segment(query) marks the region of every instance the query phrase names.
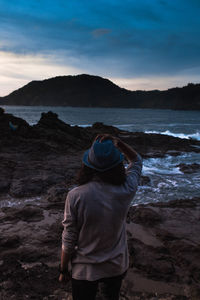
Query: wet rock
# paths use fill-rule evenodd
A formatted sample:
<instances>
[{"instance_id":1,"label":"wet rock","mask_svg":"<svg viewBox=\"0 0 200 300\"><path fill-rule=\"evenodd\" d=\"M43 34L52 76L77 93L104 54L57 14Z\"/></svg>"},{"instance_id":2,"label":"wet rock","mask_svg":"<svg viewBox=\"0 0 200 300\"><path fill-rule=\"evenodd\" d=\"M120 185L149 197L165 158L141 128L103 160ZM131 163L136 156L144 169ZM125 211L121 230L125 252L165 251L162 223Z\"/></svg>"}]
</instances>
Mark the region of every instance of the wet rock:
<instances>
[{"instance_id":1,"label":"wet rock","mask_svg":"<svg viewBox=\"0 0 200 300\"><path fill-rule=\"evenodd\" d=\"M1 287L6 290L10 290L12 287L12 283L9 279L8 281L5 281L1 283Z\"/></svg>"},{"instance_id":2,"label":"wet rock","mask_svg":"<svg viewBox=\"0 0 200 300\"><path fill-rule=\"evenodd\" d=\"M13 179L13 180L10 187L10 194L11 196L20 198L23 197L28 197L38 195L42 193L43 189L43 182L39 179L41 178L35 179L30 178L24 177L26 178L19 178Z\"/></svg>"},{"instance_id":3,"label":"wet rock","mask_svg":"<svg viewBox=\"0 0 200 300\"><path fill-rule=\"evenodd\" d=\"M132 239L130 240L129 241L129 247L131 258L133 255L133 263L132 267L136 268L141 271L140 272L144 273L149 277L155 279L161 279L165 281L168 281L174 279L173 275L175 271L174 267L169 255L164 253L162 248L156 248L144 244L140 241L138 240Z\"/></svg>"},{"instance_id":4,"label":"wet rock","mask_svg":"<svg viewBox=\"0 0 200 300\"><path fill-rule=\"evenodd\" d=\"M7 248L17 248L20 244L20 237L16 235L14 235L11 237L1 236L0 239L0 246L1 250Z\"/></svg>"},{"instance_id":5,"label":"wet rock","mask_svg":"<svg viewBox=\"0 0 200 300\"><path fill-rule=\"evenodd\" d=\"M190 164L186 164L182 163L176 166L179 167L180 171L186 174L190 174L200 170L200 164L196 163Z\"/></svg>"},{"instance_id":6,"label":"wet rock","mask_svg":"<svg viewBox=\"0 0 200 300\"><path fill-rule=\"evenodd\" d=\"M76 126L69 126L71 125L65 123L59 119L58 118L57 114L54 113L50 111L50 112L46 113L42 113L41 119L39 121L34 127L34 130L39 132L41 138L49 143L50 143L54 144L56 148L57 146L62 147L66 150L66 146L70 146L77 150L81 150L83 147L87 147L87 146L91 139L91 135L88 135L87 129L84 129L80 127Z\"/></svg>"},{"instance_id":7,"label":"wet rock","mask_svg":"<svg viewBox=\"0 0 200 300\"><path fill-rule=\"evenodd\" d=\"M178 237L172 233L164 229L157 228L156 231L156 236L160 238L161 240L167 242L165 241L170 241L177 240L180 238Z\"/></svg>"},{"instance_id":8,"label":"wet rock","mask_svg":"<svg viewBox=\"0 0 200 300\"><path fill-rule=\"evenodd\" d=\"M182 199L172 200L168 202L165 202L151 203L152 208L153 207L170 208L193 208L200 205L200 198L196 197L192 199Z\"/></svg>"},{"instance_id":9,"label":"wet rock","mask_svg":"<svg viewBox=\"0 0 200 300\"><path fill-rule=\"evenodd\" d=\"M52 203L59 202L63 203L65 202L68 191L67 187L66 187L63 185L56 185L52 187L47 191L47 195L45 196L45 200L47 200L49 202L54 202Z\"/></svg>"},{"instance_id":10,"label":"wet rock","mask_svg":"<svg viewBox=\"0 0 200 300\"><path fill-rule=\"evenodd\" d=\"M12 179L13 174L16 163L10 159L5 155L1 155L0 153L0 193L8 192L9 190Z\"/></svg>"},{"instance_id":11,"label":"wet rock","mask_svg":"<svg viewBox=\"0 0 200 300\"><path fill-rule=\"evenodd\" d=\"M131 145L144 157L163 157L170 151L193 151L200 152L200 148L193 148L200 145L200 142L192 140L185 140L163 135L153 134L147 134L140 132L133 133L122 131L112 126L108 126L101 123L95 123L92 127L84 128L76 126L71 126L58 119L58 116L54 112L42 113L40 121L35 126L30 126L23 120L4 113L0 115L0 138L1 142L0 165L0 192L8 192L11 196L18 197L27 197L45 194L50 187L65 182L66 185L72 184L72 179L77 172L84 150L91 146L91 142L98 133L110 133L121 138L124 141ZM18 129L14 132L9 127L10 120L14 125L18 125ZM145 176L142 179L142 184L146 185L150 184L149 178Z\"/></svg>"},{"instance_id":12,"label":"wet rock","mask_svg":"<svg viewBox=\"0 0 200 300\"><path fill-rule=\"evenodd\" d=\"M142 206L140 207L131 207L128 214L127 219L128 222L131 222L144 225L145 226L154 226L154 225L159 223L162 221L162 217L156 212L151 208L147 207L142 207Z\"/></svg>"},{"instance_id":13,"label":"wet rock","mask_svg":"<svg viewBox=\"0 0 200 300\"><path fill-rule=\"evenodd\" d=\"M149 185L151 181L150 178L151 177L145 176L141 176L140 183L141 186L145 185Z\"/></svg>"},{"instance_id":14,"label":"wet rock","mask_svg":"<svg viewBox=\"0 0 200 300\"><path fill-rule=\"evenodd\" d=\"M20 118L14 116L10 114L4 113L1 108L0 117L0 139L6 139L10 138L13 139L13 138L17 140L16 137L20 136L24 136L30 128L29 124L24 120Z\"/></svg>"},{"instance_id":15,"label":"wet rock","mask_svg":"<svg viewBox=\"0 0 200 300\"><path fill-rule=\"evenodd\" d=\"M5 286L0 288L0 298L5 299L59 299L59 297L71 297L70 290L65 286L61 288L58 278L57 266L59 262L61 244L62 224L64 204L68 189L73 183L73 179L79 169L82 154L91 144L91 140L99 133L110 133L120 137L126 142L134 147L144 157L162 157L167 154L176 155L184 151L193 151L200 152L198 141L176 139L172 137L150 134L125 132L110 126L98 123L88 128L72 127L59 120L56 114L51 113L43 114L41 119L37 125L32 127L22 121L0 111L0 140L1 144L0 163L0 192L6 192L18 197L38 195L44 194L37 206L29 205L19 208L3 208L0 215L1 229L2 233L0 237L0 257L1 283L11 281L13 285L8 290ZM168 203L156 203L131 207L127 219L132 230L128 233L130 256L130 269L132 273L121 299L178 299L191 300L193 296L198 297L198 290L195 284L200 281L199 236L199 220L200 198L175 200ZM144 284L135 292L135 278L139 275L147 281L153 281L160 290L159 294L152 293L148 288L148 284ZM179 288L176 292L167 293L162 290L162 286L170 283ZM9 127L9 120L20 129L12 132ZM142 177L142 184L149 184L149 177ZM187 284L190 288L187 294L183 289ZM48 267L47 263L54 264L54 267ZM31 268L22 266L32 264ZM194 289L196 294L192 293Z\"/></svg>"},{"instance_id":16,"label":"wet rock","mask_svg":"<svg viewBox=\"0 0 200 300\"><path fill-rule=\"evenodd\" d=\"M200 298L200 287L197 283L196 285L192 285L192 286L189 285L185 287L185 291L188 298L188 299L195 300L199 300Z\"/></svg>"},{"instance_id":17,"label":"wet rock","mask_svg":"<svg viewBox=\"0 0 200 300\"><path fill-rule=\"evenodd\" d=\"M0 108L0 116L4 114L5 112L5 111L1 106Z\"/></svg>"},{"instance_id":18,"label":"wet rock","mask_svg":"<svg viewBox=\"0 0 200 300\"><path fill-rule=\"evenodd\" d=\"M120 132L121 131L117 128L113 126L106 125L101 122L97 122L92 125L92 129L93 129L98 132L101 133L106 133L104 132L111 134L119 134Z\"/></svg>"},{"instance_id":19,"label":"wet rock","mask_svg":"<svg viewBox=\"0 0 200 300\"><path fill-rule=\"evenodd\" d=\"M44 218L42 209L38 207L33 207L30 205L28 205L24 207L19 209L17 208L8 207L2 208L2 210L6 216L2 217L1 222L4 221L9 221L14 222L18 221L35 222L41 221Z\"/></svg>"},{"instance_id":20,"label":"wet rock","mask_svg":"<svg viewBox=\"0 0 200 300\"><path fill-rule=\"evenodd\" d=\"M31 161L26 171L26 164L22 165L22 162L13 174L13 178L10 187L10 195L17 197L28 197L42 194L46 191L48 187L55 185L65 180L65 176L62 174L63 170L59 170L59 163L55 171L53 173L50 169L50 163L47 162L47 165L41 164L40 167L40 172L37 168L38 162ZM60 168L61 169L61 165Z\"/></svg>"}]
</instances>

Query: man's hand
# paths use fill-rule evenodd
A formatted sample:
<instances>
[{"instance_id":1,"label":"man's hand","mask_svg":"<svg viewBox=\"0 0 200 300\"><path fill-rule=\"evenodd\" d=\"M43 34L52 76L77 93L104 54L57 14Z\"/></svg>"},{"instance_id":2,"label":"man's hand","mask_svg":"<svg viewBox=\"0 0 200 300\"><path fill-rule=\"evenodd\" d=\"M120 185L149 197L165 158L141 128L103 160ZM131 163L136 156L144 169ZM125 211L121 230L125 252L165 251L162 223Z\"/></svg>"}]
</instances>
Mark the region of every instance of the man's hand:
<instances>
[{"instance_id":1,"label":"man's hand","mask_svg":"<svg viewBox=\"0 0 200 300\"><path fill-rule=\"evenodd\" d=\"M126 159L130 162L134 162L137 158L137 152L130 146L121 140L120 138L112 136L113 135L107 134L100 134L95 138L95 142L98 138L101 143L104 140L112 140L112 141L116 148L117 148L125 155Z\"/></svg>"},{"instance_id":2,"label":"man's hand","mask_svg":"<svg viewBox=\"0 0 200 300\"><path fill-rule=\"evenodd\" d=\"M117 147L120 140L120 139L109 134L98 134L95 139L95 141L99 139L100 143L101 142L104 140L111 140L114 144L116 147Z\"/></svg>"},{"instance_id":3,"label":"man's hand","mask_svg":"<svg viewBox=\"0 0 200 300\"><path fill-rule=\"evenodd\" d=\"M59 276L59 282L67 282L71 280L71 275L69 271L68 270L68 264L71 258L70 252L69 254L66 250L66 253L62 248L61 255L61 264L59 266L60 275Z\"/></svg>"},{"instance_id":4,"label":"man's hand","mask_svg":"<svg viewBox=\"0 0 200 300\"><path fill-rule=\"evenodd\" d=\"M59 278L59 282L67 283L68 282L71 280L71 275L69 272L65 274L60 274Z\"/></svg>"}]
</instances>

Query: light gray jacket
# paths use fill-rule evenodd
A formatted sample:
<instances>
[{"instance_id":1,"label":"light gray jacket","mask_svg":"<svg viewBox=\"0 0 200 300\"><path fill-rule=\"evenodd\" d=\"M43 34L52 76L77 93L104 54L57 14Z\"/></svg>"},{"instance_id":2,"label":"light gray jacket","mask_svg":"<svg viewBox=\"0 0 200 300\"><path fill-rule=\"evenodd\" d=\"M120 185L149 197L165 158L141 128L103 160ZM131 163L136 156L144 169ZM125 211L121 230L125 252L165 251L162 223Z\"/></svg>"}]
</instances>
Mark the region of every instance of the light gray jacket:
<instances>
[{"instance_id":1,"label":"light gray jacket","mask_svg":"<svg viewBox=\"0 0 200 300\"><path fill-rule=\"evenodd\" d=\"M62 247L64 251L73 252L72 265L72 277L79 280L88 280L93 281L102 278L116 276L125 272L128 268L129 263L126 233L126 218L129 207L137 189L141 174L142 166L142 160L138 154L136 162L129 164L127 171L127 177L124 184L118 186L105 183L101 181L92 181L86 184L76 187L69 192L66 200L63 224L64 228L62 236Z\"/></svg>"}]
</instances>

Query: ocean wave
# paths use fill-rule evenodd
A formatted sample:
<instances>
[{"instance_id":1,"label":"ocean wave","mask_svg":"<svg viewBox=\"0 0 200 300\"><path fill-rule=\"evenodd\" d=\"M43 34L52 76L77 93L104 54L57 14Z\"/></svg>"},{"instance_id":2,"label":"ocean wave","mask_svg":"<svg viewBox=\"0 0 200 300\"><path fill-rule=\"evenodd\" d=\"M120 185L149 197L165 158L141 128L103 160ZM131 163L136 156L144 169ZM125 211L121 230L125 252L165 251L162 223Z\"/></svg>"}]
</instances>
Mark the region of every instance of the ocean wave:
<instances>
[{"instance_id":1,"label":"ocean wave","mask_svg":"<svg viewBox=\"0 0 200 300\"><path fill-rule=\"evenodd\" d=\"M85 128L88 127L90 127L94 124L76 124L78 125L74 124L70 126L74 127L77 126Z\"/></svg>"},{"instance_id":2,"label":"ocean wave","mask_svg":"<svg viewBox=\"0 0 200 300\"><path fill-rule=\"evenodd\" d=\"M145 131L145 133L149 133L160 134L167 135L183 139L194 139L200 141L200 132L198 131L192 134L176 133L174 133L168 130L167 130L163 132L153 131Z\"/></svg>"},{"instance_id":3,"label":"ocean wave","mask_svg":"<svg viewBox=\"0 0 200 300\"><path fill-rule=\"evenodd\" d=\"M179 169L179 168L174 166L170 168L169 166L167 167L159 165L155 166L157 165L144 165L143 167L143 171L144 175L150 175L154 174L165 175L169 175L182 174L182 173Z\"/></svg>"}]
</instances>

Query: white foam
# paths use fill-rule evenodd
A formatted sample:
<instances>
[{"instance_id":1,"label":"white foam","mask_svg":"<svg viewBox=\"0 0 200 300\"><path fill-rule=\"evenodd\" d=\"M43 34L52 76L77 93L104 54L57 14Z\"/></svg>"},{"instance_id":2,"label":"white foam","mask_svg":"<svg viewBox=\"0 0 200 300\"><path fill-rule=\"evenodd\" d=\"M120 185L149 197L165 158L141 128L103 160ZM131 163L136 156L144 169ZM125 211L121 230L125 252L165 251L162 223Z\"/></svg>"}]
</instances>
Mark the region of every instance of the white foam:
<instances>
[{"instance_id":1,"label":"white foam","mask_svg":"<svg viewBox=\"0 0 200 300\"><path fill-rule=\"evenodd\" d=\"M168 156L164 158L152 158L144 160L143 171L144 174L161 174L165 175L170 174L181 174L181 172L177 166L176 168L177 162L177 161L175 162L173 157L169 156Z\"/></svg>"},{"instance_id":2,"label":"white foam","mask_svg":"<svg viewBox=\"0 0 200 300\"><path fill-rule=\"evenodd\" d=\"M167 135L183 139L192 139L199 140L200 142L200 133L198 130L196 133L190 134L178 133L174 133L168 130L167 130L163 132L153 131L145 131L145 133L146 133L160 134Z\"/></svg>"},{"instance_id":3,"label":"white foam","mask_svg":"<svg viewBox=\"0 0 200 300\"><path fill-rule=\"evenodd\" d=\"M77 126L85 128L87 127L91 127L93 125L91 124L80 124L74 125L74 124L70 126L74 127Z\"/></svg>"}]
</instances>

